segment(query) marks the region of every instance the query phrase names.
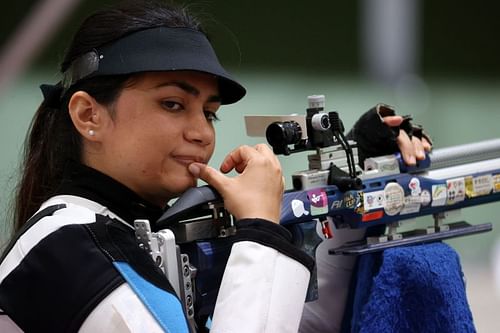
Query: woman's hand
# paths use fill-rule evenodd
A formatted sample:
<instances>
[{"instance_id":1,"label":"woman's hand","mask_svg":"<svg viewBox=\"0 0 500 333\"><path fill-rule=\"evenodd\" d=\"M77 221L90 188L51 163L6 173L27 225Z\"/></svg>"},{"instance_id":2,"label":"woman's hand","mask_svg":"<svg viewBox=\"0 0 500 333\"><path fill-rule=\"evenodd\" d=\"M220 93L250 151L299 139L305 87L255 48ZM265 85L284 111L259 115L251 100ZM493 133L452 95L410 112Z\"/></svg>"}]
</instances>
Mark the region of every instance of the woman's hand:
<instances>
[{"instance_id":1,"label":"woman's hand","mask_svg":"<svg viewBox=\"0 0 500 333\"><path fill-rule=\"evenodd\" d=\"M249 146L242 146L234 150L225 158L220 167L220 172L215 169L203 164L197 163L190 164L189 169L193 175L203 180L213 187L222 195L226 209L238 219L251 218L260 218L279 223L282 199L284 188L284 182L280 162L269 147L264 144L259 144L253 147ZM240 174L235 177L230 177L223 175L234 169Z\"/></svg>"},{"instance_id":2,"label":"woman's hand","mask_svg":"<svg viewBox=\"0 0 500 333\"><path fill-rule=\"evenodd\" d=\"M424 133L421 127L413 125L409 116L398 116L393 108L385 104L379 103L363 114L354 125L352 130L348 133L348 137L357 141L359 159L362 166L364 165L364 160L367 158L393 154L400 151L404 161L408 165L416 165L417 161L425 159L425 152L431 151L432 143L428 136Z\"/></svg>"},{"instance_id":3,"label":"woman's hand","mask_svg":"<svg viewBox=\"0 0 500 333\"><path fill-rule=\"evenodd\" d=\"M397 138L397 144L400 150L402 156L407 165L415 165L417 160L421 160L425 159L425 153L431 151L432 147L431 143L424 137L420 139L415 136L409 137L407 133L403 129L399 129L399 134ZM403 121L403 116L387 116L382 119L385 124L390 127L396 127L400 126Z\"/></svg>"}]
</instances>

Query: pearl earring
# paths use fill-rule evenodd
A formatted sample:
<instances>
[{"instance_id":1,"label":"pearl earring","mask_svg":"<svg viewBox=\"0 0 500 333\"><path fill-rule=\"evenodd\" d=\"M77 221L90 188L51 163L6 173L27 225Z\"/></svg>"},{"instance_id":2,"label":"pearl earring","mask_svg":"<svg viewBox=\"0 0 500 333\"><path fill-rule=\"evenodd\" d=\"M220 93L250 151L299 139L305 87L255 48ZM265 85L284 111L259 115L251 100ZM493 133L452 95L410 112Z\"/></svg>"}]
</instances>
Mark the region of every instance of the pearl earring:
<instances>
[{"instance_id":1,"label":"pearl earring","mask_svg":"<svg viewBox=\"0 0 500 333\"><path fill-rule=\"evenodd\" d=\"M94 136L95 135L95 131L93 130L88 130L88 134L91 136Z\"/></svg>"}]
</instances>

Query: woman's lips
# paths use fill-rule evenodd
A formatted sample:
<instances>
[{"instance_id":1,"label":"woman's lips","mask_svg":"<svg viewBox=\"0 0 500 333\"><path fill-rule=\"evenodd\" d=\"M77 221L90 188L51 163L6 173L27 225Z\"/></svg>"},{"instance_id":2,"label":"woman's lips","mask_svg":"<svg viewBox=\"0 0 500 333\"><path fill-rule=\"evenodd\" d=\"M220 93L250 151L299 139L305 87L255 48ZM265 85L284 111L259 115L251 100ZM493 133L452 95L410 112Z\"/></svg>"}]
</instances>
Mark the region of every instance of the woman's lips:
<instances>
[{"instance_id":1,"label":"woman's lips","mask_svg":"<svg viewBox=\"0 0 500 333\"><path fill-rule=\"evenodd\" d=\"M187 156L181 155L183 156L174 156L174 159L179 163L183 165L187 166L192 163L195 162L206 164L203 158L195 156Z\"/></svg>"}]
</instances>

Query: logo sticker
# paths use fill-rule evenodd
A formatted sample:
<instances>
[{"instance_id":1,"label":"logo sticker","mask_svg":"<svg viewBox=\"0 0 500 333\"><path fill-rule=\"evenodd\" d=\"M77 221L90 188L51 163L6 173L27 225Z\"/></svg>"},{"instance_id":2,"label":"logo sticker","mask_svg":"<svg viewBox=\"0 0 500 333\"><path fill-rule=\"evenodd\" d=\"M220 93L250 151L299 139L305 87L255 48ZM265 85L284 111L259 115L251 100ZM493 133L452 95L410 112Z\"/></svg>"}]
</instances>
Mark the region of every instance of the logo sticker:
<instances>
[{"instance_id":1,"label":"logo sticker","mask_svg":"<svg viewBox=\"0 0 500 333\"><path fill-rule=\"evenodd\" d=\"M356 197L350 192L346 192L344 196L343 201L346 208L354 208L356 205Z\"/></svg>"},{"instance_id":2,"label":"logo sticker","mask_svg":"<svg viewBox=\"0 0 500 333\"><path fill-rule=\"evenodd\" d=\"M411 191L411 195L413 196L417 196L421 193L420 180L417 178L415 177L411 179L408 185L408 186Z\"/></svg>"},{"instance_id":3,"label":"logo sticker","mask_svg":"<svg viewBox=\"0 0 500 333\"><path fill-rule=\"evenodd\" d=\"M406 196L404 200L404 204L403 208L400 213L401 215L415 213L419 212L421 205L421 201L419 196L415 196L411 195L412 196Z\"/></svg>"},{"instance_id":4,"label":"logo sticker","mask_svg":"<svg viewBox=\"0 0 500 333\"><path fill-rule=\"evenodd\" d=\"M362 214L364 211L364 195L362 191L349 191L344 194L343 200L342 198L343 204L343 208L354 209L355 214Z\"/></svg>"},{"instance_id":5,"label":"logo sticker","mask_svg":"<svg viewBox=\"0 0 500 333\"><path fill-rule=\"evenodd\" d=\"M420 194L420 201L423 207L424 206L428 206L431 201L431 193L427 190L422 190L422 192Z\"/></svg>"},{"instance_id":6,"label":"logo sticker","mask_svg":"<svg viewBox=\"0 0 500 333\"><path fill-rule=\"evenodd\" d=\"M397 183L392 182L387 184L384 190L385 204L384 209L387 215L393 216L399 213L402 209L404 205L404 190L402 186Z\"/></svg>"},{"instance_id":7,"label":"logo sticker","mask_svg":"<svg viewBox=\"0 0 500 333\"><path fill-rule=\"evenodd\" d=\"M446 204L447 194L447 189L445 184L438 184L436 185L432 185L432 202L431 206L442 206Z\"/></svg>"},{"instance_id":8,"label":"logo sticker","mask_svg":"<svg viewBox=\"0 0 500 333\"><path fill-rule=\"evenodd\" d=\"M451 205L464 200L465 198L465 181L463 177L459 177L461 178L458 178L447 180L447 205Z\"/></svg>"},{"instance_id":9,"label":"logo sticker","mask_svg":"<svg viewBox=\"0 0 500 333\"><path fill-rule=\"evenodd\" d=\"M307 193L310 203L311 216L312 215L319 215L328 213L328 199L326 194L324 190L320 189L316 189L314 190L308 191L308 193Z\"/></svg>"},{"instance_id":10,"label":"logo sticker","mask_svg":"<svg viewBox=\"0 0 500 333\"><path fill-rule=\"evenodd\" d=\"M493 184L494 192L500 192L500 174L497 174L493 176Z\"/></svg>"},{"instance_id":11,"label":"logo sticker","mask_svg":"<svg viewBox=\"0 0 500 333\"><path fill-rule=\"evenodd\" d=\"M294 216L298 218L304 215L309 215L309 211L305 210L304 204L301 200L295 199L291 201L291 206Z\"/></svg>"},{"instance_id":12,"label":"logo sticker","mask_svg":"<svg viewBox=\"0 0 500 333\"><path fill-rule=\"evenodd\" d=\"M354 210L356 214L362 214L365 212L364 205L364 192L360 192L362 191L358 192L357 193L357 197L358 197L356 206L355 210Z\"/></svg>"},{"instance_id":13,"label":"logo sticker","mask_svg":"<svg viewBox=\"0 0 500 333\"><path fill-rule=\"evenodd\" d=\"M485 174L487 175L475 176L477 177L470 176L466 177L465 180L466 196L469 198L485 195L488 195L493 189L494 184L493 182L493 178L491 174Z\"/></svg>"},{"instance_id":14,"label":"logo sticker","mask_svg":"<svg viewBox=\"0 0 500 333\"><path fill-rule=\"evenodd\" d=\"M382 190L380 191L376 191L372 192L364 193L364 206L366 211L383 208L385 204L385 198L384 191Z\"/></svg>"}]
</instances>

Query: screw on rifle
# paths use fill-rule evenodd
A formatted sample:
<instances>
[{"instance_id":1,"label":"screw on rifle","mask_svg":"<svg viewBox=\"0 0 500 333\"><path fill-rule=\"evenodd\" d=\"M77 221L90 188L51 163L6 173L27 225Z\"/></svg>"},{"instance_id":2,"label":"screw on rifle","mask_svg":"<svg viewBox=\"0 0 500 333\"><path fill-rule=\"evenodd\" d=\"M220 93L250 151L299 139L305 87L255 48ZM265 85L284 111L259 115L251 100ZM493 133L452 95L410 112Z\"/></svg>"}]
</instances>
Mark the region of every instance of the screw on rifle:
<instances>
[{"instance_id":1,"label":"screw on rifle","mask_svg":"<svg viewBox=\"0 0 500 333\"><path fill-rule=\"evenodd\" d=\"M159 268L160 267L162 263L162 259L161 256L157 256L155 259L156 264Z\"/></svg>"}]
</instances>

